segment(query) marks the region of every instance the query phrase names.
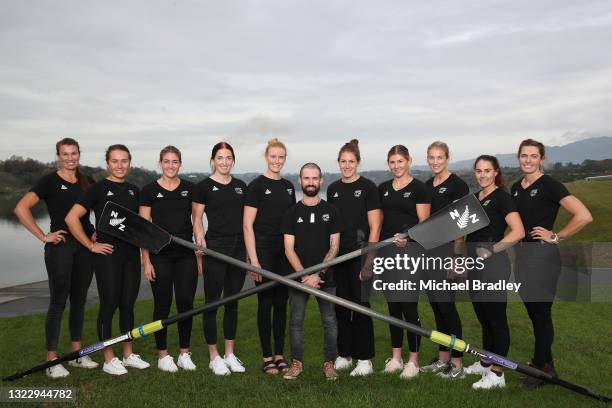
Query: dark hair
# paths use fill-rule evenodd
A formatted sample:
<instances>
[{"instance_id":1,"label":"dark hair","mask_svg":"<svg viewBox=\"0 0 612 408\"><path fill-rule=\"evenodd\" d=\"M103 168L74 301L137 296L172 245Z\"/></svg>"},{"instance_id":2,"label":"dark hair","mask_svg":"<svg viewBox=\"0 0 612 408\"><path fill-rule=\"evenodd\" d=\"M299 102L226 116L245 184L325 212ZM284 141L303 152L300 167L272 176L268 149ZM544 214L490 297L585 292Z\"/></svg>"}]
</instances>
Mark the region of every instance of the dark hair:
<instances>
[{"instance_id":1,"label":"dark hair","mask_svg":"<svg viewBox=\"0 0 612 408\"><path fill-rule=\"evenodd\" d=\"M180 163L182 163L182 159L180 150L174 146L170 145L169 145L165 147L160 151L159 160L161 163L164 155L168 153L173 153L177 155Z\"/></svg>"},{"instance_id":2,"label":"dark hair","mask_svg":"<svg viewBox=\"0 0 612 408\"><path fill-rule=\"evenodd\" d=\"M213 146L211 155L210 160L210 165L213 172L215 171L214 160L214 158L219 150L224 148L230 150L230 151L232 155L233 161L235 164L235 155L234 151L232 147L229 143L225 142L219 142Z\"/></svg>"},{"instance_id":3,"label":"dark hair","mask_svg":"<svg viewBox=\"0 0 612 408\"><path fill-rule=\"evenodd\" d=\"M482 160L490 162L492 164L493 168L497 173L494 181L495 185L504 190L506 190L506 187L502 172L497 157L489 155L481 155L475 160L473 168L475 169L478 162Z\"/></svg>"},{"instance_id":4,"label":"dark hair","mask_svg":"<svg viewBox=\"0 0 612 408\"><path fill-rule=\"evenodd\" d=\"M77 150L80 155L80 147L78 143L75 139L69 138L64 138L56 143L56 155L59 156L60 152L60 146L76 146ZM90 185L90 181L86 176L82 174L77 165L76 173L77 183L82 189L86 189Z\"/></svg>"},{"instance_id":5,"label":"dark hair","mask_svg":"<svg viewBox=\"0 0 612 408\"><path fill-rule=\"evenodd\" d=\"M427 149L428 154L430 150L434 148L441 149L445 153L447 160L449 157L449 149L447 144L441 141L435 141L429 145Z\"/></svg>"},{"instance_id":6,"label":"dark hair","mask_svg":"<svg viewBox=\"0 0 612 408\"><path fill-rule=\"evenodd\" d=\"M343 145L339 151L337 161L340 161L341 154L346 152L348 153L352 153L355 157L358 163L359 162L361 161L359 146L358 147L359 142L357 139L353 139Z\"/></svg>"},{"instance_id":7,"label":"dark hair","mask_svg":"<svg viewBox=\"0 0 612 408\"><path fill-rule=\"evenodd\" d=\"M300 178L304 169L314 169L318 170L320 178L322 175L322 173L320 168L316 163L310 162L303 165L300 170L299 174Z\"/></svg>"},{"instance_id":8,"label":"dark hair","mask_svg":"<svg viewBox=\"0 0 612 408\"><path fill-rule=\"evenodd\" d=\"M523 147L530 146L537 147L539 151L540 155L542 159L545 158L545 147L542 143L532 139L526 139L521 142L521 143L518 150L517 157L520 157L521 151Z\"/></svg>"},{"instance_id":9,"label":"dark hair","mask_svg":"<svg viewBox=\"0 0 612 408\"><path fill-rule=\"evenodd\" d=\"M392 147L391 148L387 155L387 161L389 161L390 157L397 154L402 156L408 161L410 161L410 157L408 149L403 145L396 145Z\"/></svg>"},{"instance_id":10,"label":"dark hair","mask_svg":"<svg viewBox=\"0 0 612 408\"><path fill-rule=\"evenodd\" d=\"M105 154L105 161L108 162L110 157L110 153L113 151L118 150L126 152L130 161L132 160L131 154L129 150L125 145L121 144L113 144L108 147Z\"/></svg>"}]
</instances>

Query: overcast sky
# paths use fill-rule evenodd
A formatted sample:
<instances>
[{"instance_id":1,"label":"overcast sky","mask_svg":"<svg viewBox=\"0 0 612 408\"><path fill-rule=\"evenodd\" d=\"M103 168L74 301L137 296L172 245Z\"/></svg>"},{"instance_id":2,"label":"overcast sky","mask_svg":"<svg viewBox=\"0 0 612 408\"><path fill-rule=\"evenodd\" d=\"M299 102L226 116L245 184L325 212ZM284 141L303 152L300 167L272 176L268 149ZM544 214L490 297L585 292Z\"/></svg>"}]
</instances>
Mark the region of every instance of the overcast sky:
<instances>
[{"instance_id":1,"label":"overcast sky","mask_svg":"<svg viewBox=\"0 0 612 408\"><path fill-rule=\"evenodd\" d=\"M335 160L340 145L352 138L360 139L364 169L385 169L386 152L393 144L404 143L412 152L415 164L424 164L426 146L436 138L448 142L455 160L474 158L478 153L513 153L521 139L531 137L556 145L592 136L612 135L612 3L608 1L396 1L122 1L0 1L0 160L15 154L47 161L54 160L54 143L64 136L74 137L81 142L83 164L103 165L104 148L111 143L125 143L132 149L135 165L155 168L159 149L171 143L183 150L184 171L207 171L211 145L224 139L235 145L238 172L263 171L265 140L275 136L286 142L289 152L286 170L293 172L305 161L318 161L326 171L337 171Z\"/></svg>"}]
</instances>

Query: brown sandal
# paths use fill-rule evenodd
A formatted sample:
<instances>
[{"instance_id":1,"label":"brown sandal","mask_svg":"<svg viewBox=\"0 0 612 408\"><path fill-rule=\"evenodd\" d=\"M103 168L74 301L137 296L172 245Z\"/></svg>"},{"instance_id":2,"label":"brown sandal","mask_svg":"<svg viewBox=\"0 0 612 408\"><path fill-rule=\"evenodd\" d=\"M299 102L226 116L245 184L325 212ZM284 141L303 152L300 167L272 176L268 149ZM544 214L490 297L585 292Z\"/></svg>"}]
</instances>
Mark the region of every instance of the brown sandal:
<instances>
[{"instance_id":1,"label":"brown sandal","mask_svg":"<svg viewBox=\"0 0 612 408\"><path fill-rule=\"evenodd\" d=\"M262 369L264 373L273 376L278 375L279 373L277 366L274 361L270 360L268 361L264 361L263 363L263 367Z\"/></svg>"}]
</instances>

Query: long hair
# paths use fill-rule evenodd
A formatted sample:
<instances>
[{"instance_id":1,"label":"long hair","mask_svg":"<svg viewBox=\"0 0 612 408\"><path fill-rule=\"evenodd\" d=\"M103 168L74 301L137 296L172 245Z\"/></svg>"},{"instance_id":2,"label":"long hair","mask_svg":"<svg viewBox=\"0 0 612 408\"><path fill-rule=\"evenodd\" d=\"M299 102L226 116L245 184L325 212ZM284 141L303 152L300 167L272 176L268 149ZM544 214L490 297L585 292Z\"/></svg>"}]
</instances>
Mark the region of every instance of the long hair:
<instances>
[{"instance_id":1,"label":"long hair","mask_svg":"<svg viewBox=\"0 0 612 408\"><path fill-rule=\"evenodd\" d=\"M503 190L506 190L506 186L500 166L498 160L495 156L487 155L481 155L475 160L473 168L475 169L478 162L482 160L487 161L493 166L493 168L497 173L494 182L496 186Z\"/></svg>"}]
</instances>

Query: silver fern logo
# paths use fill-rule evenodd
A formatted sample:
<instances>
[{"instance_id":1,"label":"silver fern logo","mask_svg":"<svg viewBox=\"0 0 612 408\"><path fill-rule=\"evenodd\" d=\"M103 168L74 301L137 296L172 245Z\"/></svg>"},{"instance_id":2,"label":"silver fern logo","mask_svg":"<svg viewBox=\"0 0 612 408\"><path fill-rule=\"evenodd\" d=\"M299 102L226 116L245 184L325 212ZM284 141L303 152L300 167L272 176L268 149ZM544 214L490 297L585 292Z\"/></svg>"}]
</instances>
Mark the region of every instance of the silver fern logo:
<instances>
[{"instance_id":1,"label":"silver fern logo","mask_svg":"<svg viewBox=\"0 0 612 408\"><path fill-rule=\"evenodd\" d=\"M453 221L457 218L456 223L459 229L463 229L467 227L471 223L473 224L478 222L477 214L470 214L469 208L466 204L464 212L461 215L457 209L456 209L449 213Z\"/></svg>"},{"instance_id":2,"label":"silver fern logo","mask_svg":"<svg viewBox=\"0 0 612 408\"><path fill-rule=\"evenodd\" d=\"M110 226L116 227L121 231L125 231L125 226L123 223L126 219L126 217L120 218L119 219L119 214L115 211L111 211L111 218L109 222Z\"/></svg>"}]
</instances>

